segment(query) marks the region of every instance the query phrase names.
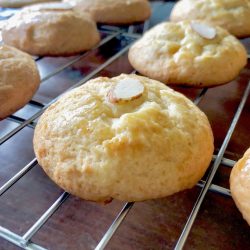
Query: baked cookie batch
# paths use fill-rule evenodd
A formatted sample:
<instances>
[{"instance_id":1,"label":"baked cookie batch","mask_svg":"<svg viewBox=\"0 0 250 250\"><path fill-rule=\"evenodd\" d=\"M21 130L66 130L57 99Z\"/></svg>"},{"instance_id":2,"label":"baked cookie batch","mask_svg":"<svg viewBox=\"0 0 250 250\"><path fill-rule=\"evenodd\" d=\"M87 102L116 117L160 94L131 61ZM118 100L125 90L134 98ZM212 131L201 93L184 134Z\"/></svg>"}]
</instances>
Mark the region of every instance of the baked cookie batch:
<instances>
[{"instance_id":1,"label":"baked cookie batch","mask_svg":"<svg viewBox=\"0 0 250 250\"><path fill-rule=\"evenodd\" d=\"M237 77L241 69L243 69L247 62L247 54L244 47L237 38L230 34L224 29L217 26L211 26L203 22L197 21L182 21L177 23L169 22L165 22L157 25L150 30L132 46L129 52L129 60L133 67L142 74L154 79L161 81L167 84L186 85L196 87L209 87L226 83Z\"/></svg>"},{"instance_id":2,"label":"baked cookie batch","mask_svg":"<svg viewBox=\"0 0 250 250\"><path fill-rule=\"evenodd\" d=\"M19 8L27 5L31 5L39 3L54 2L59 1L61 0L0 0L0 7L11 8Z\"/></svg>"},{"instance_id":3,"label":"baked cookie batch","mask_svg":"<svg viewBox=\"0 0 250 250\"><path fill-rule=\"evenodd\" d=\"M218 25L227 30L232 34L238 37L245 37L250 36L250 0L187 0L181 0L177 2L172 11L170 18L170 20L176 22L184 20L203 20L208 22L214 25Z\"/></svg>"},{"instance_id":4,"label":"baked cookie batch","mask_svg":"<svg viewBox=\"0 0 250 250\"><path fill-rule=\"evenodd\" d=\"M147 77L123 74L113 78L100 77L89 81L82 86L70 91L47 109L41 117L36 127L34 137L34 150L39 163L50 178L65 190L86 200L99 201L109 201L113 198L126 201L139 201L164 197L194 186L202 177L210 164L214 150L212 130L205 114L186 97L163 84L184 85L192 87L210 87L227 83L236 78L247 62L247 53L244 47L236 37L245 37L250 35L250 2L246 0L180 0L172 10L170 20L157 25L147 32L130 47L128 56L131 64L138 72ZM83 52L92 48L100 42L100 36L95 22L107 24L128 24L144 21L150 17L151 11L149 2L145 0L64 0L60 2L45 0L14 0L10 1L0 0L0 6L16 8L28 5L8 20L1 31L4 44L0 48L0 77L0 119L7 117L25 105L33 96L40 84L40 77L34 61L30 55L47 56L66 56ZM230 186L233 198L244 217L250 225L250 151L248 150L232 171L230 179Z\"/></svg>"},{"instance_id":5,"label":"baked cookie batch","mask_svg":"<svg viewBox=\"0 0 250 250\"><path fill-rule=\"evenodd\" d=\"M10 115L15 112L26 104L32 97L38 88L40 83L40 77L35 63L31 56L21 51L9 46L5 45L1 45L0 48L0 120Z\"/></svg>"},{"instance_id":6,"label":"baked cookie batch","mask_svg":"<svg viewBox=\"0 0 250 250\"><path fill-rule=\"evenodd\" d=\"M232 196L236 204L236 205L249 225L250 225L250 147L245 153L241 159L236 163L231 172L230 179L230 188Z\"/></svg>"},{"instance_id":7,"label":"baked cookie batch","mask_svg":"<svg viewBox=\"0 0 250 250\"><path fill-rule=\"evenodd\" d=\"M8 44L33 55L46 56L65 56L79 53L90 49L96 45L100 40L100 36L97 30L95 22L86 14L80 14L72 10L72 6L68 4L58 3L49 3L45 4L40 4L25 8L8 20L2 30L2 36L4 43Z\"/></svg>"},{"instance_id":8,"label":"baked cookie batch","mask_svg":"<svg viewBox=\"0 0 250 250\"><path fill-rule=\"evenodd\" d=\"M129 24L135 22L139 22L144 21L150 17L151 12L150 3L146 0L62 0L73 5L76 11L89 13L95 21L99 23L116 24Z\"/></svg>"},{"instance_id":9,"label":"baked cookie batch","mask_svg":"<svg viewBox=\"0 0 250 250\"><path fill-rule=\"evenodd\" d=\"M113 198L128 201L139 201L167 196L185 189L193 187L204 174L211 160L213 152L213 138L212 131L206 116L189 100L181 94L172 90L160 82L144 77L133 75L122 75L112 78L100 77L90 81L68 93L46 110L39 121L35 131L34 140L34 148L38 161L50 178L65 190L84 199L98 201L108 201Z\"/></svg>"}]
</instances>

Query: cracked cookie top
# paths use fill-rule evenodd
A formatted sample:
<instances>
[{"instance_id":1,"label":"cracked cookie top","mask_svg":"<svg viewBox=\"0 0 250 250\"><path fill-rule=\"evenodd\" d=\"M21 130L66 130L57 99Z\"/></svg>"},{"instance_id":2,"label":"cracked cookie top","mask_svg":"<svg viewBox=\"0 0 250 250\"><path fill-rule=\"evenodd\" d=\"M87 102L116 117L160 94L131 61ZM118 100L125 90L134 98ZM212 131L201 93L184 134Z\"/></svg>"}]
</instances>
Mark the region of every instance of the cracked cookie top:
<instances>
[{"instance_id":1,"label":"cracked cookie top","mask_svg":"<svg viewBox=\"0 0 250 250\"><path fill-rule=\"evenodd\" d=\"M192 0L180 0L175 6L172 11L170 19L173 21L189 20L198 19L211 22L215 25L218 25L228 30L232 34L238 37L245 37L250 35L250 1L248 0Z\"/></svg>"},{"instance_id":2,"label":"cracked cookie top","mask_svg":"<svg viewBox=\"0 0 250 250\"><path fill-rule=\"evenodd\" d=\"M198 21L184 21L176 23L165 22L158 25L150 30L132 46L129 52L129 59L134 68L144 75L161 81L168 84L179 84L197 87L212 86L226 83L234 79L245 65L247 60L247 54L245 49L241 43L233 36L228 33L225 29L202 22ZM211 32L212 29L214 37L206 37L206 32Z\"/></svg>"}]
</instances>

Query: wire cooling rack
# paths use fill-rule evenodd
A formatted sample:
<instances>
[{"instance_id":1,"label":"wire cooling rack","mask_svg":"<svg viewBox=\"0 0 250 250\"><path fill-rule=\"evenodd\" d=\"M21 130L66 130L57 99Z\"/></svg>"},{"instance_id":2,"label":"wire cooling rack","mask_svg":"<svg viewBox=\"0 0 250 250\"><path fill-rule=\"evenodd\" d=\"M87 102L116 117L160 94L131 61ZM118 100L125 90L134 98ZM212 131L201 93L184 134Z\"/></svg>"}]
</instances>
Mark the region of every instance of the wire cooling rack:
<instances>
[{"instance_id":1,"label":"wire cooling rack","mask_svg":"<svg viewBox=\"0 0 250 250\"><path fill-rule=\"evenodd\" d=\"M0 122L0 145L3 145L16 138L20 132L27 128L34 129L37 120L47 107L57 100L64 92L81 85L93 77L100 75L114 75L117 73L112 72L112 66L115 64L118 71L127 73L131 72L135 73L130 66L123 68L123 66L119 67L119 60L125 60L126 54L132 43L142 35L148 28L165 19L168 15L173 3L160 1L152 2L153 16L151 19L143 24L126 27L119 27L103 25L99 27L102 37L100 44L92 50L76 56L65 59L59 58L56 63L50 65L51 58L35 58L42 77L41 88L31 101L21 110ZM189 214L178 238L174 243L171 248L180 249L184 247L200 209L209 190L221 196L232 198L229 189L217 184L213 183L213 181L218 169L222 165L231 168L235 163L234 159L224 157L226 150L241 114L244 110L248 110L245 106L247 102L250 90L250 84L246 83L238 101L238 106L222 140L222 144L217 150L214 156L210 167L203 180L198 183L199 191L197 197ZM22 234L18 234L2 225L0 220L0 236L4 239L23 249L47 249L41 244L33 243L33 238L52 216L65 202L71 196L67 193L63 191L50 205L30 227ZM4 194L16 185L26 175L34 168L37 167L37 161L34 157L29 163L24 166L19 168L11 177L0 179L0 204ZM103 235L98 244L91 247L99 250L105 248L127 215L134 205L133 201L124 205L110 226ZM204 89L194 91L191 96L195 104L199 105L210 90ZM60 87L60 91L54 91L44 94L48 89L43 90L43 85L54 84L56 89L56 84L64 79L65 75L69 82ZM2 18L5 18L13 13L9 9L7 13L3 11ZM81 72L82 68L78 68L79 62L83 62L85 72ZM45 62L48 66L44 72L42 66ZM99 64L95 64L96 58L98 58ZM28 209L33 209L32 204L26 204L31 207ZM68 246L66 249L75 249ZM187 92L185 88L180 91ZM78 249L86 249L84 246ZM140 247L147 249L147 246ZM80 237L83 232L79 232ZM51 249L56 248L51 245ZM111 69L107 72L107 68Z\"/></svg>"}]
</instances>

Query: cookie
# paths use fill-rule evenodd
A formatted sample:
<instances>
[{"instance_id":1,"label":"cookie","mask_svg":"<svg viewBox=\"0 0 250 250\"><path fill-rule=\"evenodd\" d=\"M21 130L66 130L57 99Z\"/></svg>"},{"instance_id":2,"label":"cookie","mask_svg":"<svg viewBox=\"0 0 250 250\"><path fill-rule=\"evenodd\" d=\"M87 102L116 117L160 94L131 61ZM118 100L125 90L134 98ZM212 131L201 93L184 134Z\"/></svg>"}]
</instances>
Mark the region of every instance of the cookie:
<instances>
[{"instance_id":1,"label":"cookie","mask_svg":"<svg viewBox=\"0 0 250 250\"><path fill-rule=\"evenodd\" d=\"M230 177L230 188L232 196L236 204L236 205L242 214L244 219L248 222L249 226L250 224L250 147L245 153L243 157L236 163L232 170Z\"/></svg>"},{"instance_id":2,"label":"cookie","mask_svg":"<svg viewBox=\"0 0 250 250\"><path fill-rule=\"evenodd\" d=\"M4 45L1 45L0 48L0 87L0 120L12 114L25 105L32 97L38 88L40 83L40 79L38 70L34 61L31 56L12 47Z\"/></svg>"},{"instance_id":3,"label":"cookie","mask_svg":"<svg viewBox=\"0 0 250 250\"><path fill-rule=\"evenodd\" d=\"M158 25L150 30L139 40L132 46L129 52L129 60L133 67L142 74L154 79L159 80L167 84L186 85L196 87L209 87L226 83L234 79L238 75L240 71L247 63L247 53L244 47L235 37L231 35L225 30L217 26L216 27L197 21L183 21L177 23L165 22Z\"/></svg>"},{"instance_id":4,"label":"cookie","mask_svg":"<svg viewBox=\"0 0 250 250\"><path fill-rule=\"evenodd\" d=\"M149 2L146 0L131 0L127 1L121 0L65 0L63 1L74 5L76 10L82 12L86 12L90 14L96 22L102 23L113 24L130 24L136 22L140 22L144 21L149 18L151 14L151 10Z\"/></svg>"},{"instance_id":5,"label":"cookie","mask_svg":"<svg viewBox=\"0 0 250 250\"><path fill-rule=\"evenodd\" d=\"M9 19L4 26L2 31L2 35L4 43L12 46L34 55L45 56L64 56L76 54L90 49L96 45L100 40L100 36L95 23L89 16L88 14L80 14L75 12L69 4L63 3L48 3L44 4L34 5L30 7L27 7Z\"/></svg>"},{"instance_id":6,"label":"cookie","mask_svg":"<svg viewBox=\"0 0 250 250\"><path fill-rule=\"evenodd\" d=\"M67 3L57 2L49 2L51 3L46 3L34 4L30 6L25 7L21 10L26 11L34 12L37 11L45 12L48 11L59 11L57 12L64 11L73 11L73 6Z\"/></svg>"},{"instance_id":7,"label":"cookie","mask_svg":"<svg viewBox=\"0 0 250 250\"><path fill-rule=\"evenodd\" d=\"M232 34L238 37L243 37L250 36L250 1L248 0L192 0L180 0L174 7L171 13L170 20L173 21L192 20L196 19L205 20L215 25L221 26L226 29Z\"/></svg>"},{"instance_id":8,"label":"cookie","mask_svg":"<svg viewBox=\"0 0 250 250\"><path fill-rule=\"evenodd\" d=\"M0 0L0 5L1 7L10 8L19 8L24 6L38 3L47 2L53 2L58 1L56 0ZM59 1L61 0L58 0Z\"/></svg>"},{"instance_id":9,"label":"cookie","mask_svg":"<svg viewBox=\"0 0 250 250\"><path fill-rule=\"evenodd\" d=\"M172 90L160 82L139 76L123 74L117 77L111 78L102 77L94 79L66 94L46 110L40 119L36 127L34 137L34 149L39 163L51 179L65 190L84 199L96 201L106 201L113 198L126 201L138 201L156 198L164 197L188 188L192 188L204 174L211 160L213 152L213 137L210 125L204 113L188 99L181 94Z\"/></svg>"}]
</instances>

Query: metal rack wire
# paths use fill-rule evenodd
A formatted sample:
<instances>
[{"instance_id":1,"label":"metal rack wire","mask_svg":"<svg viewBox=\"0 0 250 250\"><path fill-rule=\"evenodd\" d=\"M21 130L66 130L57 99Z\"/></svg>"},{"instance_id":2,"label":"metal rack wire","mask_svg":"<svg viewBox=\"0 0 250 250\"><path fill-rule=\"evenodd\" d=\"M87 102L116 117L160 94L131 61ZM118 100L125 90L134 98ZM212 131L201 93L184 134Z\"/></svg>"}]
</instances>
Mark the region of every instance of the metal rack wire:
<instances>
[{"instance_id":1,"label":"metal rack wire","mask_svg":"<svg viewBox=\"0 0 250 250\"><path fill-rule=\"evenodd\" d=\"M245 90L226 136L222 145L219 150L218 154L214 155L211 167L206 179L201 181L196 185L201 188L201 190L177 243L174 249L182 249L186 241L201 206L208 191L214 192L220 195L231 196L230 191L223 187L212 183L219 166L222 164L228 167L232 167L236 161L223 157L226 149L236 125L239 119L250 92L250 81ZM55 212L67 199L70 195L64 191L54 202L40 217L23 235L19 235L5 228L0 225L0 237L1 237L21 248L26 249L37 249L41 250L46 249L32 242L31 239ZM103 63L67 90L67 91L83 84L87 81L95 76L108 66L118 59L127 52L133 41L140 37L140 34L134 33L135 26L130 26L127 31L122 28L115 28L107 26L102 26L100 31L106 35L97 47L91 51L95 50L106 44L115 38L128 39L129 42ZM6 119L16 123L18 125L9 132L4 135L0 138L0 145L6 142L26 127L34 128L36 124L36 119L53 103L60 97L60 95L47 104L45 104L32 100L26 105L33 106L39 110L27 120L17 115L12 115ZM105 233L95 249L98 250L104 249L118 228L134 205L135 204L128 201L119 213L109 228ZM0 187L0 197L33 168L37 165L37 160L34 158L10 179ZM59 67L44 77L41 82L43 82L58 74L86 56L91 52L87 52L78 56L69 62ZM207 92L207 89L202 89L193 101L197 106ZM148 29L150 23L146 22L142 29L143 32ZM43 58L36 58L37 62Z\"/></svg>"}]
</instances>

